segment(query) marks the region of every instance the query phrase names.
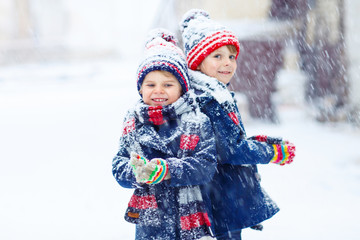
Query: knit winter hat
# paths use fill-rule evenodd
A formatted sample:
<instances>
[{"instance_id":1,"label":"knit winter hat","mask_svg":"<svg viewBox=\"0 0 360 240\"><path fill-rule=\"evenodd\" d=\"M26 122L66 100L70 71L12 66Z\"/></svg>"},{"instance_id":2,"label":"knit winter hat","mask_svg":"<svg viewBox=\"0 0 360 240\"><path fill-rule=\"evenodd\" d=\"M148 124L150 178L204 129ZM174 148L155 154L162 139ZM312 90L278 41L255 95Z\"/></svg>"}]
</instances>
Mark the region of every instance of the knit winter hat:
<instances>
[{"instance_id":1,"label":"knit winter hat","mask_svg":"<svg viewBox=\"0 0 360 240\"><path fill-rule=\"evenodd\" d=\"M137 87L139 92L143 81L146 75L151 72L157 70L166 71L172 73L176 77L180 84L184 93L189 90L189 80L186 62L184 53L180 48L176 46L177 40L173 34L165 29L157 28L150 31L148 35L148 39L145 45L145 55L138 68L137 73Z\"/></svg>"},{"instance_id":2,"label":"knit winter hat","mask_svg":"<svg viewBox=\"0 0 360 240\"><path fill-rule=\"evenodd\" d=\"M182 35L184 43L184 50L187 57L187 62L190 69L196 70L198 66L210 53L219 48L226 45L233 45L237 48L237 52L236 59L238 56L240 51L240 47L239 42L237 38L234 33L218 23L210 19L209 13L204 10L198 9L192 9L185 13L181 22L180 23L180 30L182 31Z\"/></svg>"}]
</instances>

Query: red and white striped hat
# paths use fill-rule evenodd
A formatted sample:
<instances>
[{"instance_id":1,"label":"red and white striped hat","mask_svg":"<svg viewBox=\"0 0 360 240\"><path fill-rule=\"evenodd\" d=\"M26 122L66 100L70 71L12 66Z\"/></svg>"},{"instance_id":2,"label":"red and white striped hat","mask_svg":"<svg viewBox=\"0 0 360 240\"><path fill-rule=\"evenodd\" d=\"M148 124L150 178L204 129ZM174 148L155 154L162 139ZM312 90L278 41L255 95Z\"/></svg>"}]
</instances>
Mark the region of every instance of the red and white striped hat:
<instances>
[{"instance_id":1,"label":"red and white striped hat","mask_svg":"<svg viewBox=\"0 0 360 240\"><path fill-rule=\"evenodd\" d=\"M226 45L233 45L237 48L237 53L236 57L237 59L240 49L240 47L238 39L233 32L229 30L225 27L214 21L209 18L209 14L205 10L197 9L192 9L183 15L183 19L180 24L180 28L182 32L184 47L185 55L186 53L188 67L193 70L196 70L198 66L210 53L219 48Z\"/></svg>"}]
</instances>

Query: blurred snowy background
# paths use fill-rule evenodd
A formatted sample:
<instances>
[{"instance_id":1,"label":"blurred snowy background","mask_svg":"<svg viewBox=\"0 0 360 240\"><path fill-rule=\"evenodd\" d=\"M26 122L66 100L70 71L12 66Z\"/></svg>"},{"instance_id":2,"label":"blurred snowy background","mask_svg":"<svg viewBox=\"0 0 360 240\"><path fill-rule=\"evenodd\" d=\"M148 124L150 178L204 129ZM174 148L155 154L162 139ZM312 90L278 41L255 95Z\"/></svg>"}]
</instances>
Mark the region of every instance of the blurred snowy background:
<instances>
[{"instance_id":1,"label":"blurred snowy background","mask_svg":"<svg viewBox=\"0 0 360 240\"><path fill-rule=\"evenodd\" d=\"M122 131L122 119L126 111L139 97L136 90L135 74L147 31L151 28L161 26L176 32L179 19L186 10L193 7L201 7L209 11L214 18L227 24L237 31L246 53L246 44L273 41L280 43L279 62L270 73L257 72L261 94L248 86L234 84L248 135L265 134L288 138L297 145L297 156L293 164L283 167L273 165L259 166L263 186L280 207L281 211L265 223L263 232L245 229L242 238L259 240L320 239L334 239L354 240L359 238L360 192L360 131L359 127L360 89L360 3L355 0L296 0L212 1L137 0L131 1L102 0L0 0L0 239L67 239L115 239L134 239L134 226L122 220L132 190L121 189L111 174L111 161L117 150L118 139ZM267 57L267 53L258 50L256 61ZM271 105L266 105L263 95L271 98ZM248 106L254 106L263 111L251 112ZM236 81L243 80L240 71ZM265 85L260 82L265 79Z\"/></svg>"}]
</instances>

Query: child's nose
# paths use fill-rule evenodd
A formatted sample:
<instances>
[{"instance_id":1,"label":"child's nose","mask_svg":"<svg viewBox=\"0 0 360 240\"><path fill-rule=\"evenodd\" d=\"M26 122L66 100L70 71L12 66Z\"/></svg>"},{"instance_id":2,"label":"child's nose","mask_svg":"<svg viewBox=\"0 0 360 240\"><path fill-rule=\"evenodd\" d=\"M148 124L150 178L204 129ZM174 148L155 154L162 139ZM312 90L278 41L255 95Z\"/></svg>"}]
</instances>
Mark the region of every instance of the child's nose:
<instances>
[{"instance_id":1,"label":"child's nose","mask_svg":"<svg viewBox=\"0 0 360 240\"><path fill-rule=\"evenodd\" d=\"M230 62L230 59L226 58L224 60L224 65L226 65L226 66L230 64L231 60Z\"/></svg>"},{"instance_id":2,"label":"child's nose","mask_svg":"<svg viewBox=\"0 0 360 240\"><path fill-rule=\"evenodd\" d=\"M159 86L155 87L155 92L158 93L163 93L163 91L164 91L162 86Z\"/></svg>"}]
</instances>

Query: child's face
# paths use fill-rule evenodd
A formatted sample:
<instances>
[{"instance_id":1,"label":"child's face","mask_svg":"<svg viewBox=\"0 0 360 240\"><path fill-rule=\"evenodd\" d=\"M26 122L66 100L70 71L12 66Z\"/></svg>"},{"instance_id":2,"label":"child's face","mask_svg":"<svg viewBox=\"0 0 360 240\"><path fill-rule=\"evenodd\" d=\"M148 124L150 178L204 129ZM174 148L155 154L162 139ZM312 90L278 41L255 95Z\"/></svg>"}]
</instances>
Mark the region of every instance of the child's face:
<instances>
[{"instance_id":1,"label":"child's face","mask_svg":"<svg viewBox=\"0 0 360 240\"><path fill-rule=\"evenodd\" d=\"M229 83L235 72L237 66L236 59L236 53L232 53L227 46L222 46L214 51L206 57L198 67L201 72L209 76L217 79L221 82L225 84Z\"/></svg>"},{"instance_id":2,"label":"child's face","mask_svg":"<svg viewBox=\"0 0 360 240\"><path fill-rule=\"evenodd\" d=\"M168 72L162 71L153 71L148 73L144 79L140 92L142 96L144 103L151 106L163 106L171 104L175 102L181 96L182 92L182 88L175 76Z\"/></svg>"}]
</instances>

